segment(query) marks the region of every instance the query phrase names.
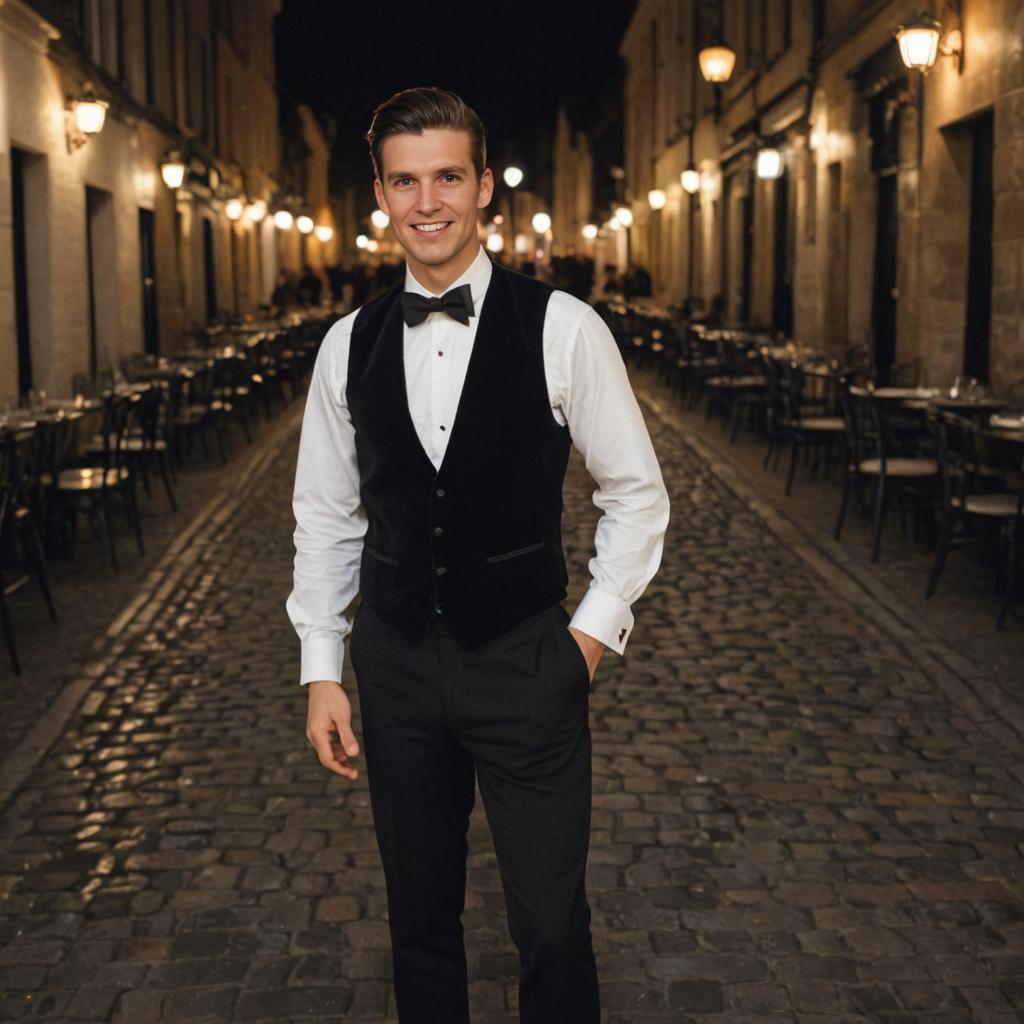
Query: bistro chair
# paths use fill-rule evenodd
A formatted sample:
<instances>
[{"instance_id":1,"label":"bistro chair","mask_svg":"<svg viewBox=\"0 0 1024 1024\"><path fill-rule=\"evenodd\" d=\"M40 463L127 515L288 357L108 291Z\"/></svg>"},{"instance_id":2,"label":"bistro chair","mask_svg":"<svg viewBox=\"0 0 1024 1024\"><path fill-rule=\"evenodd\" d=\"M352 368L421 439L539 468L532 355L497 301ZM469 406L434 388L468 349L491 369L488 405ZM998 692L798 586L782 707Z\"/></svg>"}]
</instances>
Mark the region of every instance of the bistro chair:
<instances>
[{"instance_id":1,"label":"bistro chair","mask_svg":"<svg viewBox=\"0 0 1024 1024\"><path fill-rule=\"evenodd\" d=\"M997 629L1003 629L1014 591L1016 563L1021 550L1022 532L1022 506L1024 502L1024 461L1019 474L1007 471L1007 482L1015 484L1015 489L996 492L987 489L994 473L980 458L976 423L947 411L939 411L929 417L929 426L934 435L942 488L939 538L932 568L926 585L925 596L930 599L937 589L950 549L956 544L971 542L975 524L985 524L995 532L995 590L1004 595L997 618Z\"/></svg>"},{"instance_id":2,"label":"bistro chair","mask_svg":"<svg viewBox=\"0 0 1024 1024\"><path fill-rule=\"evenodd\" d=\"M860 502L866 485L874 486L874 515L870 561L877 562L886 513L894 507L899 510L905 528L905 513L909 507L914 513L915 537L921 516L927 514L930 530L932 510L937 500L939 471L936 459L920 452L920 412L895 408L873 396L870 390L853 387L841 380L839 393L844 429L844 470L843 485L834 537L839 540L851 494L856 494Z\"/></svg>"},{"instance_id":3,"label":"bistro chair","mask_svg":"<svg viewBox=\"0 0 1024 1024\"><path fill-rule=\"evenodd\" d=\"M726 338L724 332L716 332L714 336L715 351L718 362L717 373L707 379L703 384L709 395L705 418L708 422L716 412L721 412L725 427L730 428L737 396L745 392L762 391L766 385L762 372L756 372L751 358L746 348L739 342Z\"/></svg>"},{"instance_id":4,"label":"bistro chair","mask_svg":"<svg viewBox=\"0 0 1024 1024\"><path fill-rule=\"evenodd\" d=\"M154 471L159 471L171 509L176 512L178 508L173 484L174 470L170 460L171 430L170 405L167 385L163 382L157 382L140 393L139 401L122 443L130 467L139 473L147 499L152 497L150 478Z\"/></svg>"},{"instance_id":5,"label":"bistro chair","mask_svg":"<svg viewBox=\"0 0 1024 1024\"><path fill-rule=\"evenodd\" d=\"M135 537L140 556L145 554L135 493L135 475L130 466L125 442L129 421L141 398L138 392L127 394L111 393L104 401L100 431L100 447L98 451L85 453L76 463L59 469L56 478L56 490L64 513L70 516L73 545L78 510L84 510L92 527L97 515L102 518L114 571L119 569L116 551L113 523L114 504L120 503Z\"/></svg>"},{"instance_id":6,"label":"bistro chair","mask_svg":"<svg viewBox=\"0 0 1024 1024\"><path fill-rule=\"evenodd\" d=\"M15 434L2 434L0 438L0 621L12 670L15 675L21 674L13 623L8 598L34 577L39 585L52 622L59 621L47 578L44 549L34 520L29 492L31 480L23 446L31 443L30 439L18 440Z\"/></svg>"},{"instance_id":7,"label":"bistro chair","mask_svg":"<svg viewBox=\"0 0 1024 1024\"><path fill-rule=\"evenodd\" d=\"M805 401L805 377L798 363L788 359L782 361L782 378L781 397L783 409L783 424L790 453L790 458L785 491L787 497L791 494L799 450L814 453L811 468L812 476L816 476L823 456L825 463L825 476L829 474L836 449L841 446L845 433L845 423L841 416L826 415L823 404Z\"/></svg>"}]
</instances>

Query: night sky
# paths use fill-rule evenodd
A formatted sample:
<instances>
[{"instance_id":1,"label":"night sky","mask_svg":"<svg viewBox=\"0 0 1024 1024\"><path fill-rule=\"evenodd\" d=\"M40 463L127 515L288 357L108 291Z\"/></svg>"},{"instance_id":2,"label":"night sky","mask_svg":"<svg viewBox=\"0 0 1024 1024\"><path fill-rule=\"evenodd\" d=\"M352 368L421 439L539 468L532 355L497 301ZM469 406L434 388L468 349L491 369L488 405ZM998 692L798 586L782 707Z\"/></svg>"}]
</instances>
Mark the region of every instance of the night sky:
<instances>
[{"instance_id":1,"label":"night sky","mask_svg":"<svg viewBox=\"0 0 1024 1024\"><path fill-rule=\"evenodd\" d=\"M333 172L335 180L369 184L372 174L364 138L375 106L398 89L430 84L458 92L480 115L488 132L488 161L497 172L508 162L519 162L529 174L524 186L546 191L549 185L550 145L558 106L566 106L573 127L588 130L594 142L598 164L617 161L621 152L621 62L616 52L635 6L635 0L511 0L425 2L421 0L285 0L275 28L278 82L286 99L307 104L335 121Z\"/></svg>"}]
</instances>

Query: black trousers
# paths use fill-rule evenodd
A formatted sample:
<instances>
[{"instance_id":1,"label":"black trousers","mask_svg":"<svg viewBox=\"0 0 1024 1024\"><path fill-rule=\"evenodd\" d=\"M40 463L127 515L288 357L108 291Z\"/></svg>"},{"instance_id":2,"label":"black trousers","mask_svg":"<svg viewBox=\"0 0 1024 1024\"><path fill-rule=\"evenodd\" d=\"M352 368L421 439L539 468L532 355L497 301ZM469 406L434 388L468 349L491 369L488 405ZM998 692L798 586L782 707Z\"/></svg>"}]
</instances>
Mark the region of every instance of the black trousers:
<instances>
[{"instance_id":1,"label":"black trousers","mask_svg":"<svg viewBox=\"0 0 1024 1024\"><path fill-rule=\"evenodd\" d=\"M473 652L458 646L439 617L420 643L410 645L361 602L348 644L359 692L363 747L376 833L386 879L395 997L401 1024L469 1024L466 958L461 920L465 897L468 825L477 779L494 844L505 897L509 931L520 957L519 1011L522 1024L600 1024L598 985L584 882L591 816L591 739L589 725L589 675L584 655L567 627L570 614L558 603Z\"/></svg>"}]
</instances>

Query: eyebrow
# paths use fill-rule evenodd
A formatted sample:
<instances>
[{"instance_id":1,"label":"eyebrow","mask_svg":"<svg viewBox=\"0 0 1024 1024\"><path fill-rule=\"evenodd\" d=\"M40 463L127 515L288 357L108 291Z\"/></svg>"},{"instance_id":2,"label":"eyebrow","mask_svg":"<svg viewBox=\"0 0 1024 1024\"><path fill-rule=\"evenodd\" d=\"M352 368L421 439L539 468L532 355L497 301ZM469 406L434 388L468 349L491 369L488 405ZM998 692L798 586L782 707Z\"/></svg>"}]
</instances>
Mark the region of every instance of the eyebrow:
<instances>
[{"instance_id":1,"label":"eyebrow","mask_svg":"<svg viewBox=\"0 0 1024 1024\"><path fill-rule=\"evenodd\" d=\"M466 168L460 165L450 165L439 169L432 173L436 176L453 173L464 175L467 174ZM417 176L409 172L400 170L392 172L387 175L387 180L390 182L403 178L414 178Z\"/></svg>"}]
</instances>

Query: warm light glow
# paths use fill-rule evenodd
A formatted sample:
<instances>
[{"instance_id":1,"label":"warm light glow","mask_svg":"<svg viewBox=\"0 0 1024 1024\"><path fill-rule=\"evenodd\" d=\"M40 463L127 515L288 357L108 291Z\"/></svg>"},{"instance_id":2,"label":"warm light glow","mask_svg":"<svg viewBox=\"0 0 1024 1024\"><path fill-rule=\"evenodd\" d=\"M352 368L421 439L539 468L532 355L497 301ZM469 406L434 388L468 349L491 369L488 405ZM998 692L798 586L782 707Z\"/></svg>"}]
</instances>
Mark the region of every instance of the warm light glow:
<instances>
[{"instance_id":1,"label":"warm light glow","mask_svg":"<svg viewBox=\"0 0 1024 1024\"><path fill-rule=\"evenodd\" d=\"M699 52L698 59L701 72L706 81L713 83L723 83L728 81L732 74L736 60L736 52L727 46L719 44L706 47Z\"/></svg>"},{"instance_id":2,"label":"warm light glow","mask_svg":"<svg viewBox=\"0 0 1024 1024\"><path fill-rule=\"evenodd\" d=\"M488 251L495 253L500 253L504 248L504 238L500 233L489 234L486 240L486 247Z\"/></svg>"},{"instance_id":3,"label":"warm light glow","mask_svg":"<svg viewBox=\"0 0 1024 1024\"><path fill-rule=\"evenodd\" d=\"M619 206L614 212L615 219L624 227L628 227L632 225L634 219L632 211L628 208L624 206Z\"/></svg>"},{"instance_id":4,"label":"warm light glow","mask_svg":"<svg viewBox=\"0 0 1024 1024\"><path fill-rule=\"evenodd\" d=\"M688 166L681 174L680 178L682 187L688 194L692 195L698 193L701 187L701 177L699 172L692 166Z\"/></svg>"},{"instance_id":5,"label":"warm light glow","mask_svg":"<svg viewBox=\"0 0 1024 1024\"><path fill-rule=\"evenodd\" d=\"M528 252L530 245L529 239L527 235L523 233L519 233L515 236L514 243L514 248L517 253L522 255Z\"/></svg>"},{"instance_id":6,"label":"warm light glow","mask_svg":"<svg viewBox=\"0 0 1024 1024\"><path fill-rule=\"evenodd\" d=\"M656 210L660 210L664 208L667 200L666 193L660 189L655 189L648 192L648 200L652 209Z\"/></svg>"},{"instance_id":7,"label":"warm light glow","mask_svg":"<svg viewBox=\"0 0 1024 1024\"><path fill-rule=\"evenodd\" d=\"M377 252L379 248L379 242L375 239L369 239L366 244L366 248L368 252Z\"/></svg>"},{"instance_id":8,"label":"warm light glow","mask_svg":"<svg viewBox=\"0 0 1024 1024\"><path fill-rule=\"evenodd\" d=\"M225 205L225 214L229 220L236 221L242 216L245 208L243 203L237 199L231 199Z\"/></svg>"},{"instance_id":9,"label":"warm light glow","mask_svg":"<svg viewBox=\"0 0 1024 1024\"><path fill-rule=\"evenodd\" d=\"M85 134L91 135L99 133L105 124L106 111L109 104L104 101L92 98L74 101L73 107L75 122L78 130Z\"/></svg>"},{"instance_id":10,"label":"warm light glow","mask_svg":"<svg viewBox=\"0 0 1024 1024\"><path fill-rule=\"evenodd\" d=\"M494 216L493 221L494 224L499 226L504 223L504 219L503 215L499 213Z\"/></svg>"},{"instance_id":11,"label":"warm light glow","mask_svg":"<svg viewBox=\"0 0 1024 1024\"><path fill-rule=\"evenodd\" d=\"M363 234L361 234L356 237L356 245L358 249L367 249L369 240L367 236Z\"/></svg>"},{"instance_id":12,"label":"warm light glow","mask_svg":"<svg viewBox=\"0 0 1024 1024\"><path fill-rule=\"evenodd\" d=\"M292 214L286 210L279 210L274 214L273 221L276 227L280 230L287 230L291 228L294 222Z\"/></svg>"},{"instance_id":13,"label":"warm light glow","mask_svg":"<svg viewBox=\"0 0 1024 1024\"><path fill-rule=\"evenodd\" d=\"M550 230L552 222L550 216L544 212L537 212L533 217L531 222L534 230L537 234L544 234Z\"/></svg>"},{"instance_id":14,"label":"warm light glow","mask_svg":"<svg viewBox=\"0 0 1024 1024\"><path fill-rule=\"evenodd\" d=\"M186 169L185 164L180 160L175 157L171 157L160 165L161 176L164 182L167 187L173 190L178 189L183 184Z\"/></svg>"},{"instance_id":15,"label":"warm light glow","mask_svg":"<svg viewBox=\"0 0 1024 1024\"><path fill-rule=\"evenodd\" d=\"M302 234L309 234L313 231L314 225L314 221L308 215L300 215L295 222L298 229Z\"/></svg>"},{"instance_id":16,"label":"warm light glow","mask_svg":"<svg viewBox=\"0 0 1024 1024\"><path fill-rule=\"evenodd\" d=\"M941 24L926 13L922 13L898 28L896 35L902 60L908 68L924 71L932 67L936 61L941 28Z\"/></svg>"},{"instance_id":17,"label":"warm light glow","mask_svg":"<svg viewBox=\"0 0 1024 1024\"><path fill-rule=\"evenodd\" d=\"M390 220L389 215L381 210L378 209L373 211L370 218L373 225L375 227L382 230L388 227Z\"/></svg>"},{"instance_id":18,"label":"warm light glow","mask_svg":"<svg viewBox=\"0 0 1024 1024\"><path fill-rule=\"evenodd\" d=\"M518 167L513 165L506 168L503 173L503 180L507 186L514 189L522 183L524 176L524 172Z\"/></svg>"},{"instance_id":19,"label":"warm light glow","mask_svg":"<svg viewBox=\"0 0 1024 1024\"><path fill-rule=\"evenodd\" d=\"M622 228L622 224L614 214L610 219L605 222L604 227L613 232L617 232Z\"/></svg>"},{"instance_id":20,"label":"warm light glow","mask_svg":"<svg viewBox=\"0 0 1024 1024\"><path fill-rule=\"evenodd\" d=\"M783 172L783 165L782 156L779 150L774 148L767 148L757 151L756 172L759 179L778 179Z\"/></svg>"},{"instance_id":21,"label":"warm light glow","mask_svg":"<svg viewBox=\"0 0 1024 1024\"><path fill-rule=\"evenodd\" d=\"M321 243L327 243L332 239L334 233L333 228L328 225L316 225L314 231L317 238Z\"/></svg>"},{"instance_id":22,"label":"warm light glow","mask_svg":"<svg viewBox=\"0 0 1024 1024\"><path fill-rule=\"evenodd\" d=\"M267 211L267 205L264 200L258 199L248 206L246 210L246 215L248 219L255 223L259 223L265 218Z\"/></svg>"},{"instance_id":23,"label":"warm light glow","mask_svg":"<svg viewBox=\"0 0 1024 1024\"><path fill-rule=\"evenodd\" d=\"M590 223L583 226L582 231L582 235L586 240L591 241L597 238L599 230L598 225Z\"/></svg>"}]
</instances>

